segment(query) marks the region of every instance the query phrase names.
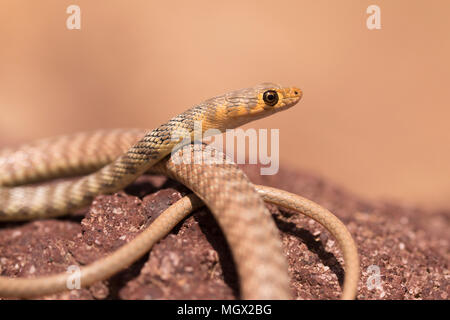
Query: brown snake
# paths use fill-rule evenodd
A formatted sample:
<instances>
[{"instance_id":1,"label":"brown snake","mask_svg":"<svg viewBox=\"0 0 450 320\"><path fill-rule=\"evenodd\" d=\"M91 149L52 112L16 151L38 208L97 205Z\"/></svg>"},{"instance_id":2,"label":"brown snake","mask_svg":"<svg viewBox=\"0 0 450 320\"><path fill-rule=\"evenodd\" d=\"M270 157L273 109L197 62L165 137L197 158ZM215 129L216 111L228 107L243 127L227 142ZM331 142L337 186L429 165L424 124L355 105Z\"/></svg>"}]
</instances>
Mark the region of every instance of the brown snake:
<instances>
[{"instance_id":1,"label":"brown snake","mask_svg":"<svg viewBox=\"0 0 450 320\"><path fill-rule=\"evenodd\" d=\"M147 171L162 173L188 186L210 209L218 221L230 245L241 281L241 296L246 299L290 299L287 265L283 256L278 232L262 199L306 214L325 226L337 239L343 251L347 271L342 298L354 298L359 275L359 263L355 244L344 225L332 214L314 203L293 194L267 187L253 186L239 168L231 162L198 165L195 161L175 163L172 158L164 159L186 136L193 137L195 120L202 123L202 133L211 128L223 131L288 108L296 104L301 99L301 90L294 88L284 88L270 83L237 91L208 100L183 113L156 129L147 133L140 130L124 130L106 131L45 140L11 150L0 151L0 187L0 216L0 220L21 220L58 216L86 205L97 195L118 191ZM162 214L142 233L112 254L82 269L82 285L86 286L110 276L138 259L190 212L203 204L197 197L190 195L180 200ZM0 277L0 296L30 297L66 290L67 273L31 279L16 279ZM73 181L37 186L17 186L22 184L88 173L92 174ZM192 161L204 154L203 146L201 152L194 152L194 147L188 144L186 153ZM223 159L223 154L213 149L214 159Z\"/></svg>"}]
</instances>

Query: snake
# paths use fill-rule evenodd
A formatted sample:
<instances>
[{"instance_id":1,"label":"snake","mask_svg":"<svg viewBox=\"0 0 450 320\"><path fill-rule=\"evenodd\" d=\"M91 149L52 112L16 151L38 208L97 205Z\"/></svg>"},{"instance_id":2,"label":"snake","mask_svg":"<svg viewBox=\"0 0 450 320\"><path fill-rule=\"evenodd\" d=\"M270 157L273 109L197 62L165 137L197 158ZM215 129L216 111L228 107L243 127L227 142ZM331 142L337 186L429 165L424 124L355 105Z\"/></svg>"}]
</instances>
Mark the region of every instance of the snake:
<instances>
[{"instance_id":1,"label":"snake","mask_svg":"<svg viewBox=\"0 0 450 320\"><path fill-rule=\"evenodd\" d=\"M359 260L356 245L344 224L328 210L309 200L288 192L269 187L253 185L242 170L220 151L198 143L191 144L199 127L204 138L214 129L214 133L225 131L290 108L299 102L303 93L297 87L285 87L270 83L264 83L253 87L234 91L206 100L180 114L153 130L129 129L103 130L41 140L14 148L0 150L0 221L19 221L57 217L89 205L96 196L120 191L145 173L163 174L184 184L195 193L183 197L166 210L143 232L111 254L81 268L82 286L88 286L97 281L106 279L128 266L145 254L158 241L166 235L191 212L206 204L217 220L225 235L235 261L240 282L241 297L245 299L292 299L289 284L289 273L278 230L263 201L307 215L321 224L336 238L343 253L346 269L342 299L352 299L356 296L359 274ZM67 273L31 278L15 278L0 276L0 296L26 298L45 295L67 290ZM40 183L74 176L78 178L47 183ZM209 162L201 163L205 156L209 154ZM183 160L190 161L179 161L181 153Z\"/></svg>"}]
</instances>

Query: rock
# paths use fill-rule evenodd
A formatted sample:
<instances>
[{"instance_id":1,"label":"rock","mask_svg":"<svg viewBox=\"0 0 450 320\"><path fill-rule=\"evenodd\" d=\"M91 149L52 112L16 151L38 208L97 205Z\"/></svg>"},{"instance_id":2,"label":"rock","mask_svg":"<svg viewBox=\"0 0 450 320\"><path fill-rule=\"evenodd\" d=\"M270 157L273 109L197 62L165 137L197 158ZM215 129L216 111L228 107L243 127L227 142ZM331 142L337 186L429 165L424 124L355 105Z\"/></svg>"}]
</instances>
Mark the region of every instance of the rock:
<instances>
[{"instance_id":1,"label":"rock","mask_svg":"<svg viewBox=\"0 0 450 320\"><path fill-rule=\"evenodd\" d=\"M254 183L277 187L306 197L328 208L346 224L358 245L361 262L361 278L357 299L447 299L450 291L448 266L449 256L449 211L431 211L384 202L370 202L359 198L344 190L310 174L281 168L276 176L260 176L257 166L242 166ZM21 277L44 275L65 271L70 265L85 265L102 257L130 241L164 210L189 191L183 186L161 177L143 176L123 192L112 195L97 197L84 216L76 216L23 223L0 223L0 274L4 276ZM232 299L239 297L239 284L229 248L219 227L207 209L201 209L182 222L167 236L156 244L151 252L125 270L109 279L85 289L57 294L43 298L60 299ZM340 296L344 273L342 256L334 239L319 225L300 215L282 211L270 204L269 208L280 230L289 265L292 294L296 299L334 299ZM378 288L372 288L368 283L379 279Z\"/></svg>"}]
</instances>

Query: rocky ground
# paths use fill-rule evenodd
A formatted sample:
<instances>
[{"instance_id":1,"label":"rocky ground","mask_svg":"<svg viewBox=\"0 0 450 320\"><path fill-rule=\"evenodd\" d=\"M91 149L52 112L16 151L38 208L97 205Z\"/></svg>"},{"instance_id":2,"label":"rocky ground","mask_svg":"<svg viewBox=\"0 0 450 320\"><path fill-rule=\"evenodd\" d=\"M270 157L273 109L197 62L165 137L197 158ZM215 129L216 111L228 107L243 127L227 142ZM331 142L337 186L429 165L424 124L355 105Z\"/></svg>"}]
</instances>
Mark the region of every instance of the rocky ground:
<instances>
[{"instance_id":1,"label":"rocky ground","mask_svg":"<svg viewBox=\"0 0 450 320\"><path fill-rule=\"evenodd\" d=\"M393 203L365 201L316 176L283 168L274 176L259 176L257 167L245 165L244 169L254 183L277 187L309 198L328 208L344 222L355 239L359 249L362 273L357 299L448 299L450 291L449 256L449 239L450 211L429 211ZM22 223L0 223L0 272L1 276L26 277L63 272L71 265L85 265L106 255L132 239L165 209L187 192L185 188L165 178L144 176L122 192L112 195L98 197L90 207L69 217ZM217 224L206 208L196 212L177 227L148 253L130 267L106 281L98 283L87 289L75 290L41 298L62 299L233 299L239 297L238 280L229 249ZM288 256L292 295L297 299L335 299L339 297L344 274L342 257L335 241L320 225L297 214L280 211L275 206L270 206ZM371 286L376 279L380 279L378 289Z\"/></svg>"}]
</instances>

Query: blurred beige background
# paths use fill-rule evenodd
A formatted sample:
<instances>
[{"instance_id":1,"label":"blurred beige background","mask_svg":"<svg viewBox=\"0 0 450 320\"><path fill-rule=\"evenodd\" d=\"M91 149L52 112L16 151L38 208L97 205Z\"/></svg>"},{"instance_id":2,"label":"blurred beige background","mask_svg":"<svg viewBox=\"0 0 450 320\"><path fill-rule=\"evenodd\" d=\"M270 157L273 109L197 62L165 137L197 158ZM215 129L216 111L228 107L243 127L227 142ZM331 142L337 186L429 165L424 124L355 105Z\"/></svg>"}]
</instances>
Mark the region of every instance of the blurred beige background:
<instances>
[{"instance_id":1,"label":"blurred beige background","mask_svg":"<svg viewBox=\"0 0 450 320\"><path fill-rule=\"evenodd\" d=\"M250 125L259 128L280 128L281 163L312 171L359 194L372 199L385 198L435 208L450 207L450 61L450 1L373 0L247 1L174 1L168 2L95 0L50 1L0 0L0 143L15 144L47 136L100 128L131 127L153 128L192 105L217 94L267 81L299 86L304 90L304 98L295 108ZM66 30L66 9L71 3L81 6L82 30ZM366 8L372 4L380 5L382 30L369 31L366 27Z\"/></svg>"}]
</instances>

